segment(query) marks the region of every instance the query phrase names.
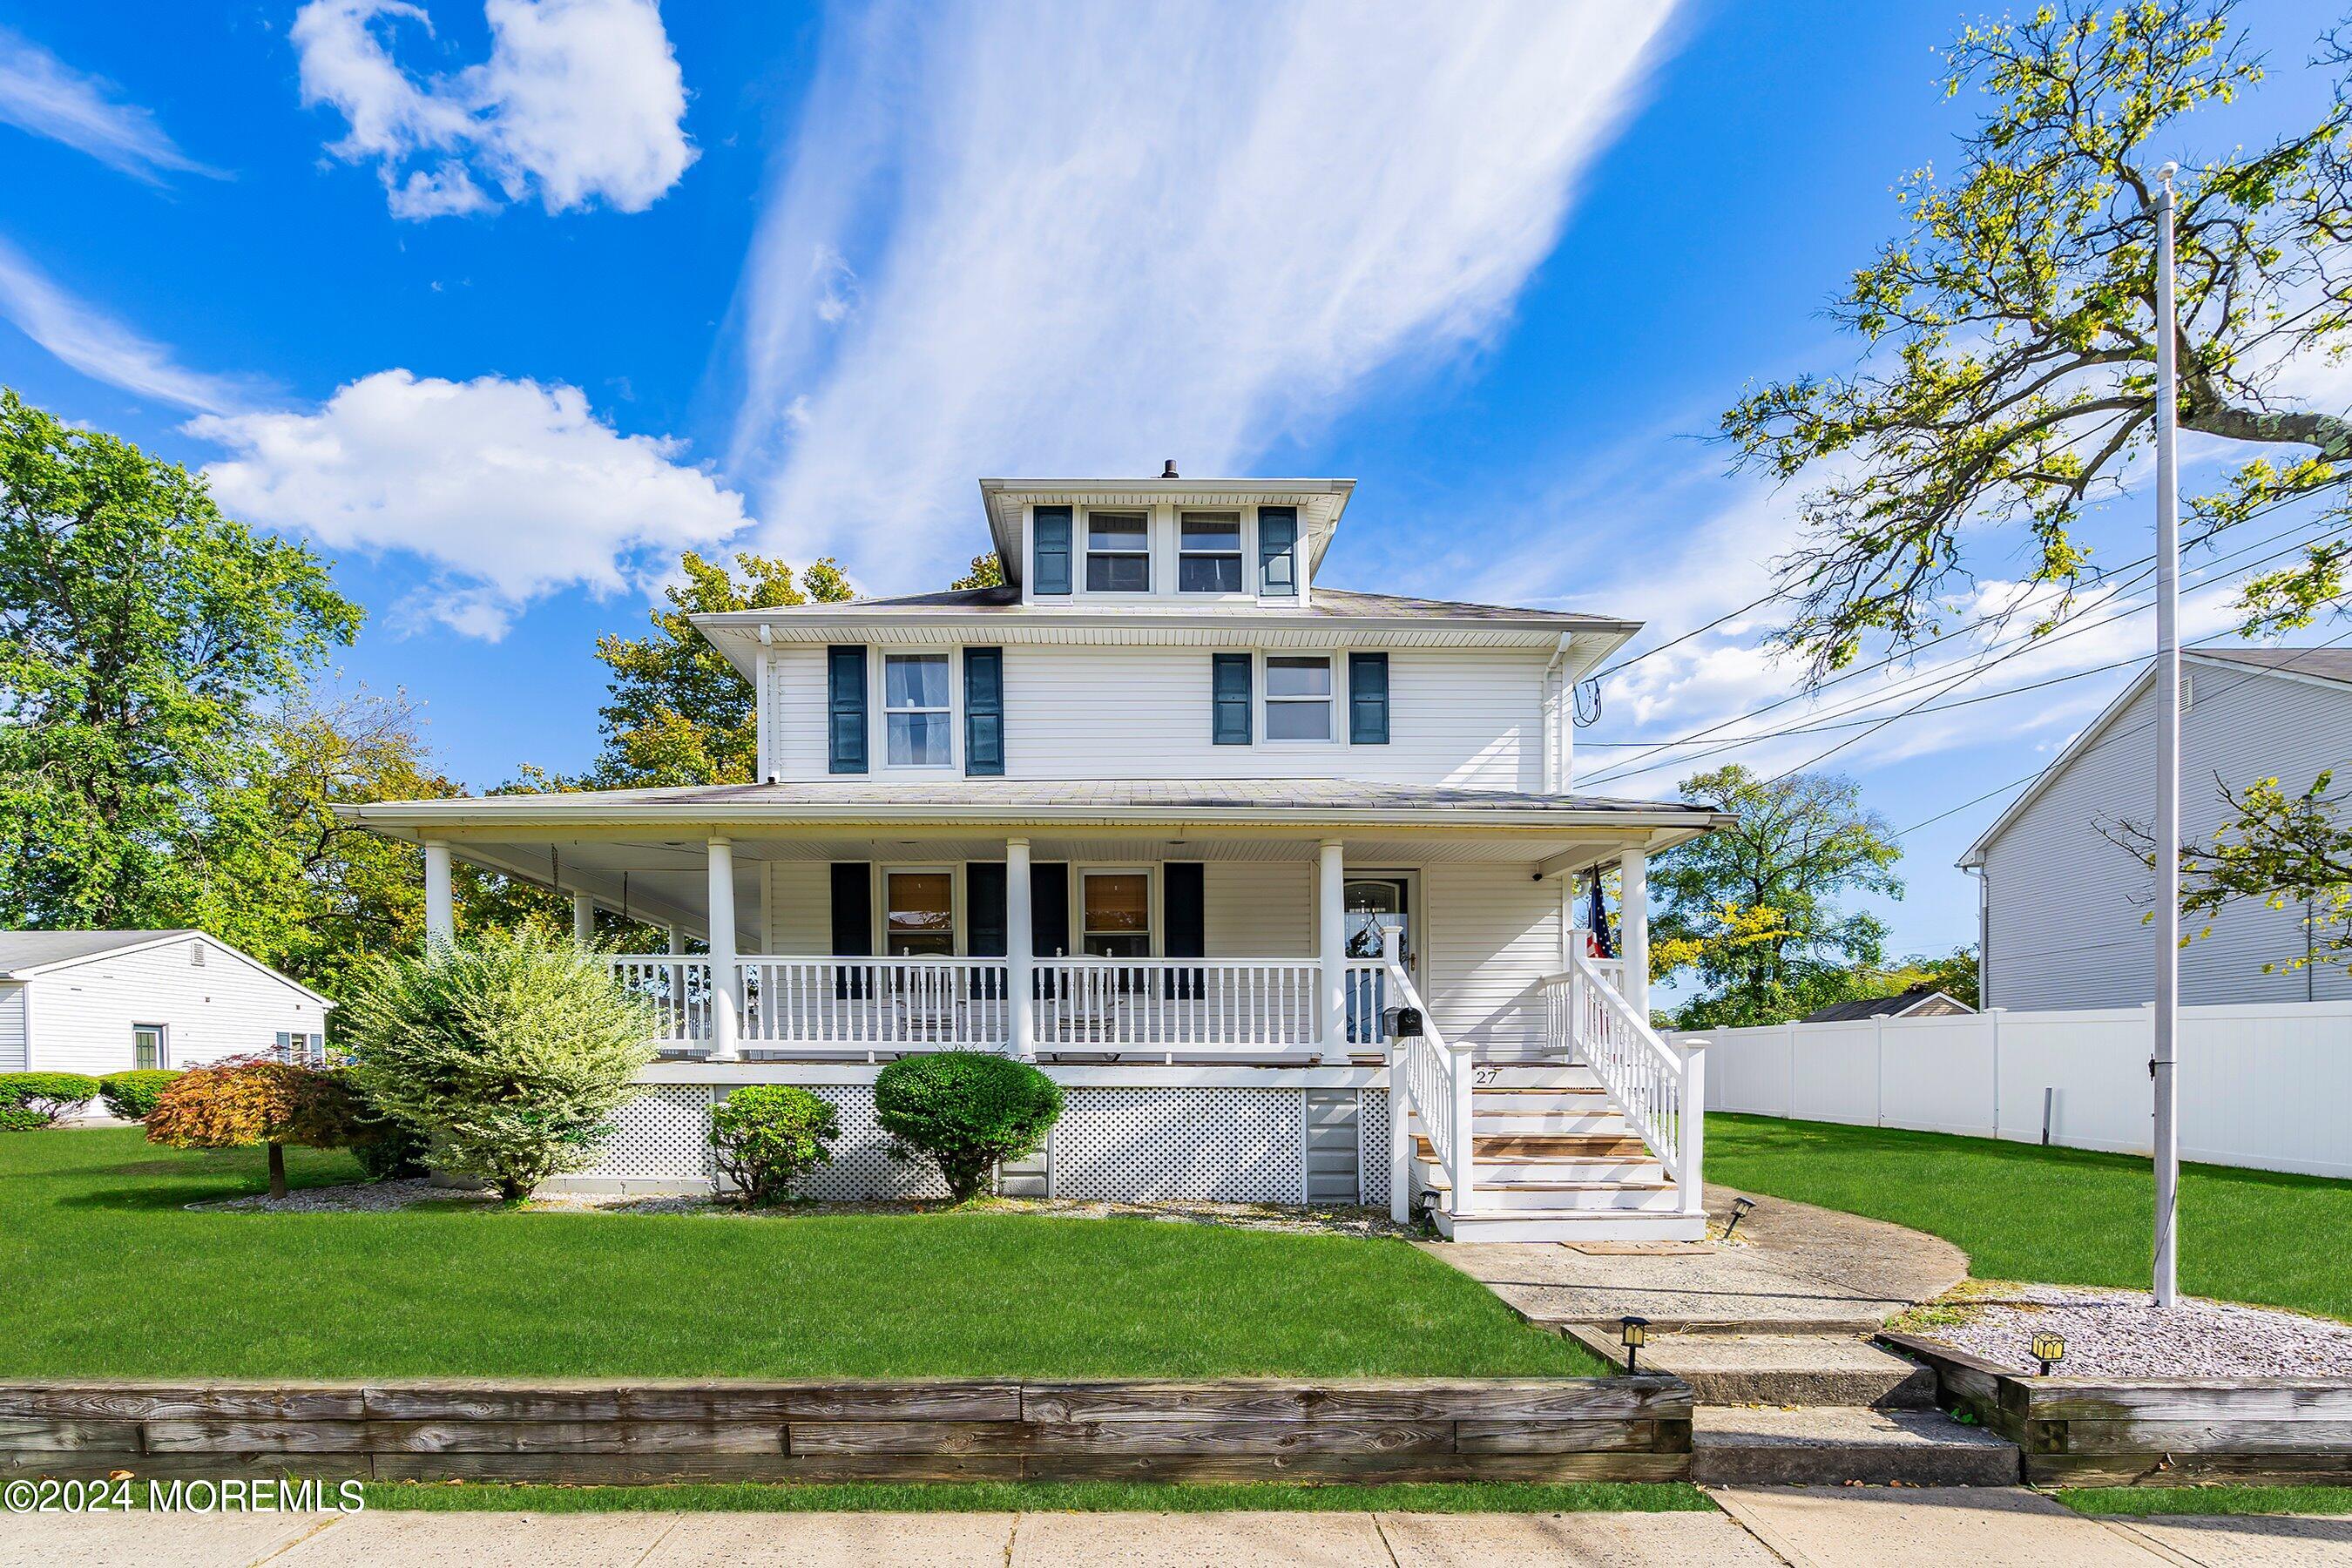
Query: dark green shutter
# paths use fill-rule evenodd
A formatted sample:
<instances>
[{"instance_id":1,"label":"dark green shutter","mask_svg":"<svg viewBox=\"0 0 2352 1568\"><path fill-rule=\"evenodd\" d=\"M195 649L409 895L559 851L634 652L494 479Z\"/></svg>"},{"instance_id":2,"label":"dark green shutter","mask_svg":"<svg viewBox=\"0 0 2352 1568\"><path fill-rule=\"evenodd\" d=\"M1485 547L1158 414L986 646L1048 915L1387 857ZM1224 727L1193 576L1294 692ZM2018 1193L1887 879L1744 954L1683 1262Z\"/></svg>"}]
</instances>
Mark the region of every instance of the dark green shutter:
<instances>
[{"instance_id":1,"label":"dark green shutter","mask_svg":"<svg viewBox=\"0 0 2352 1568\"><path fill-rule=\"evenodd\" d=\"M1008 951L1007 868L1003 862L971 862L964 867L969 954L974 957L1004 957Z\"/></svg>"},{"instance_id":2,"label":"dark green shutter","mask_svg":"<svg viewBox=\"0 0 2352 1568\"><path fill-rule=\"evenodd\" d=\"M835 958L851 959L873 955L871 868L867 862L831 863L830 871L831 934L832 951ZM845 964L836 969L835 992L839 998L869 994L870 966Z\"/></svg>"},{"instance_id":3,"label":"dark green shutter","mask_svg":"<svg viewBox=\"0 0 2352 1568\"><path fill-rule=\"evenodd\" d=\"M1068 506L1035 507L1033 521L1033 563L1031 586L1033 594L1066 595L1072 593L1072 566L1074 509Z\"/></svg>"},{"instance_id":4,"label":"dark green shutter","mask_svg":"<svg viewBox=\"0 0 2352 1568\"><path fill-rule=\"evenodd\" d=\"M1258 516L1259 593L1265 596L1296 596L1297 590L1297 508L1260 507Z\"/></svg>"},{"instance_id":5,"label":"dark green shutter","mask_svg":"<svg viewBox=\"0 0 2352 1568\"><path fill-rule=\"evenodd\" d=\"M1387 653L1352 653L1349 655L1349 739L1353 744L1387 744L1390 739L1389 707L1389 668Z\"/></svg>"},{"instance_id":6,"label":"dark green shutter","mask_svg":"<svg viewBox=\"0 0 2352 1568\"><path fill-rule=\"evenodd\" d=\"M1220 745L1249 745L1252 742L1252 656L1244 653L1213 655L1213 743Z\"/></svg>"},{"instance_id":7,"label":"dark green shutter","mask_svg":"<svg viewBox=\"0 0 2352 1568\"><path fill-rule=\"evenodd\" d=\"M834 647L828 649L829 772L833 773L862 773L867 772L866 650L862 647Z\"/></svg>"},{"instance_id":8,"label":"dark green shutter","mask_svg":"<svg viewBox=\"0 0 2352 1568\"><path fill-rule=\"evenodd\" d=\"M1200 958L1205 956L1205 914L1204 864L1198 862L1166 862L1162 869L1164 922L1163 951L1168 958ZM1169 998L1199 999L1205 992L1205 970L1171 968L1165 971L1164 994Z\"/></svg>"},{"instance_id":9,"label":"dark green shutter","mask_svg":"<svg viewBox=\"0 0 2352 1568\"><path fill-rule=\"evenodd\" d=\"M963 652L965 695L965 772L971 776L999 776L1004 773L1003 650L995 648L968 648Z\"/></svg>"}]
</instances>

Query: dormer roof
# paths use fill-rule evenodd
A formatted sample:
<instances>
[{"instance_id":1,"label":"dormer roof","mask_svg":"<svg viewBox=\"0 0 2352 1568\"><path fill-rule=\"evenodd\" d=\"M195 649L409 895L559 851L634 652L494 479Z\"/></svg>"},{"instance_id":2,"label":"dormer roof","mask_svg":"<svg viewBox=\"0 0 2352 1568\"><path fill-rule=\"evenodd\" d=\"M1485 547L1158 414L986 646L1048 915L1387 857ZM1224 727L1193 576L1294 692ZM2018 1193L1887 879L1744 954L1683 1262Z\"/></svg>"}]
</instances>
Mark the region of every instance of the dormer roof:
<instances>
[{"instance_id":1,"label":"dormer roof","mask_svg":"<svg viewBox=\"0 0 2352 1568\"><path fill-rule=\"evenodd\" d=\"M1173 506L1211 510L1267 505L1297 507L1310 574L1325 554L1357 482L1349 479L982 479L980 486L994 547L1010 584L1017 585L1025 564L1022 544L1023 514L1027 506L1039 504L1108 508Z\"/></svg>"}]
</instances>

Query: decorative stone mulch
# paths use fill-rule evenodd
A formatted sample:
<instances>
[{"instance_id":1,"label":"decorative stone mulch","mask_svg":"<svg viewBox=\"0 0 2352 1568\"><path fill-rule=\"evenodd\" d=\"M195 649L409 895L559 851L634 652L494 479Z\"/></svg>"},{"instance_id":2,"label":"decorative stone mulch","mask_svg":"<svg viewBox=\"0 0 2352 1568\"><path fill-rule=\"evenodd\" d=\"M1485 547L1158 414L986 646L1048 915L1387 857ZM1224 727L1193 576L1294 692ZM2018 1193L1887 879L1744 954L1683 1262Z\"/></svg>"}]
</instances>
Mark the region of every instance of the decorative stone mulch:
<instances>
[{"instance_id":1,"label":"decorative stone mulch","mask_svg":"<svg viewBox=\"0 0 2352 1568\"><path fill-rule=\"evenodd\" d=\"M2041 1372L2029 1346L2033 1334L2053 1331L2064 1337L2065 1352L2053 1375L2128 1378L2209 1377L2352 1377L2352 1324L2271 1309L2184 1298L2170 1310L2158 1310L2147 1292L1972 1281L1953 1295L1905 1314L1889 1325L2021 1373Z\"/></svg>"},{"instance_id":2,"label":"decorative stone mulch","mask_svg":"<svg viewBox=\"0 0 2352 1568\"><path fill-rule=\"evenodd\" d=\"M944 1200L840 1203L799 1201L761 1210L730 1198L698 1194L654 1196L611 1194L554 1193L535 1199L525 1205L529 1211L756 1219L954 1212L1029 1215L1048 1218L1118 1219L1221 1226L1286 1234L1405 1237L1420 1234L1392 1222L1384 1210L1351 1206L1307 1209L1272 1205L1189 1203L1136 1205L1072 1200L984 1199L961 1207ZM485 1190L456 1188L416 1179L296 1190L281 1201L259 1194L185 1205L194 1211L344 1213L390 1212L420 1206L495 1207L497 1199Z\"/></svg>"}]
</instances>

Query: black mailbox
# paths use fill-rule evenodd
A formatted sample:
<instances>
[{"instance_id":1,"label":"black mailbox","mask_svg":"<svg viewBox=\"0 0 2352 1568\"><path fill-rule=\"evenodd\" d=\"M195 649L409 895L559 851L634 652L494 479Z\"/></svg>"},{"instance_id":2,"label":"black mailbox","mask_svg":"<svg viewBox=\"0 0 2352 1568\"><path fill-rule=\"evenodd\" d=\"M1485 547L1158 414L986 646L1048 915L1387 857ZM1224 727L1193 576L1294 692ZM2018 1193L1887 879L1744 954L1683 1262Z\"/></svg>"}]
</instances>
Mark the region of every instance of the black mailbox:
<instances>
[{"instance_id":1,"label":"black mailbox","mask_svg":"<svg viewBox=\"0 0 2352 1568\"><path fill-rule=\"evenodd\" d=\"M1419 1037L1424 1034L1423 1016L1419 1009L1408 1006L1393 1006L1384 1010L1383 1019L1387 1034L1393 1038Z\"/></svg>"}]
</instances>

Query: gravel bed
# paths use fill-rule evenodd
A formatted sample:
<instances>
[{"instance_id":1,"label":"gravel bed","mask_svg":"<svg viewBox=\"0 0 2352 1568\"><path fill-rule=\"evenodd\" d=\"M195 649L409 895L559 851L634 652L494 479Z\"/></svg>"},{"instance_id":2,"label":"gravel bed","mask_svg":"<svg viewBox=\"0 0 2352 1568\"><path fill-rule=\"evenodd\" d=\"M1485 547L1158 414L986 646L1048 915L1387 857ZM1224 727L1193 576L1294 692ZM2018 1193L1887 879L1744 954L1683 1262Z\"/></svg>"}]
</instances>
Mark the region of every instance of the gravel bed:
<instances>
[{"instance_id":1,"label":"gravel bed","mask_svg":"<svg viewBox=\"0 0 2352 1568\"><path fill-rule=\"evenodd\" d=\"M1419 1234L1392 1223L1384 1210L1349 1206L1310 1210L1270 1205L1187 1203L1127 1205L1072 1200L987 1199L968 1206L966 1212L1036 1215L1044 1218L1125 1219L1219 1226L1297 1235L1409 1236ZM940 1201L835 1203L806 1201L754 1210L730 1199L698 1194L649 1196L615 1194L552 1193L532 1200L526 1207L536 1212L693 1216L743 1220L788 1220L793 1217L925 1214L954 1210L955 1205ZM184 1205L204 1212L339 1213L394 1212L421 1205L494 1207L498 1201L490 1191L436 1185L426 1178L299 1189L281 1201L258 1194Z\"/></svg>"},{"instance_id":2,"label":"gravel bed","mask_svg":"<svg viewBox=\"0 0 2352 1568\"><path fill-rule=\"evenodd\" d=\"M273 1199L266 1194L186 1205L187 1209L202 1212L348 1213L399 1211L424 1204L489 1206L497 1200L488 1190L438 1185L425 1177L384 1182L295 1189L285 1199Z\"/></svg>"},{"instance_id":3,"label":"gravel bed","mask_svg":"<svg viewBox=\"0 0 2352 1568\"><path fill-rule=\"evenodd\" d=\"M2147 1292L2041 1285L1979 1285L1898 1319L1895 1326L2021 1373L2040 1373L2029 1345L2035 1332L2055 1331L2065 1339L2065 1352L2053 1375L2136 1378L2206 1377L2352 1378L2352 1325L2281 1310L2185 1298L2170 1311L2158 1311Z\"/></svg>"}]
</instances>

